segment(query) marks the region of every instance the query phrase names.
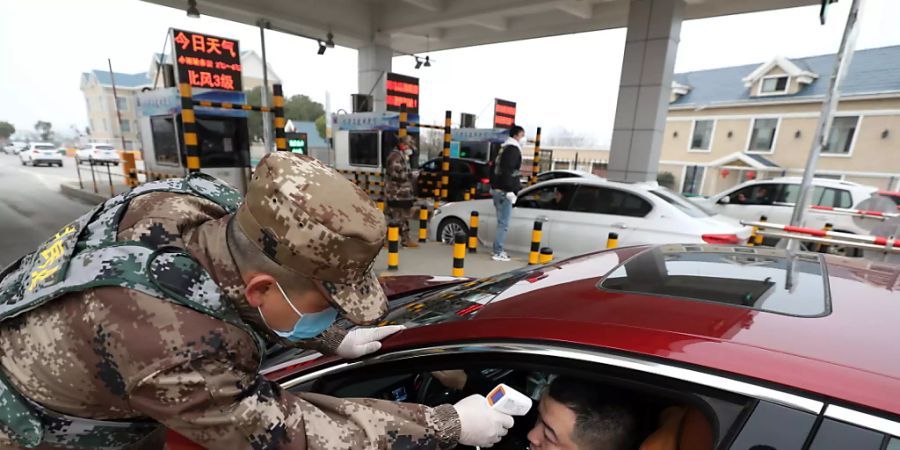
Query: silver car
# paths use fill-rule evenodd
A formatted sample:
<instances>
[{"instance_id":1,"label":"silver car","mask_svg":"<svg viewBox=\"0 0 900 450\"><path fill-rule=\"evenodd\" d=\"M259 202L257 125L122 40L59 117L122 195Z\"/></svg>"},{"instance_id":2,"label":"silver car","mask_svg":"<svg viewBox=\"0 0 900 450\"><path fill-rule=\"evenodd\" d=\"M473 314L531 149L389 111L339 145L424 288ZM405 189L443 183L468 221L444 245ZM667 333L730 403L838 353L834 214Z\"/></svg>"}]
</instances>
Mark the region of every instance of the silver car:
<instances>
[{"instance_id":1,"label":"silver car","mask_svg":"<svg viewBox=\"0 0 900 450\"><path fill-rule=\"evenodd\" d=\"M566 257L603 249L610 233L617 233L619 245L686 243L737 244L747 241L751 230L739 224L737 220L713 214L673 192L654 183L615 183L598 177L572 177L543 182L521 190L512 211L505 247L508 251L529 252L533 226L536 221L542 222L542 234L541 245L552 248L556 256ZM430 238L449 243L458 232L467 233L471 211L478 211L480 218L478 232L479 240L491 244L496 236L497 219L492 199L446 203L437 210L429 226Z\"/></svg>"}]
</instances>

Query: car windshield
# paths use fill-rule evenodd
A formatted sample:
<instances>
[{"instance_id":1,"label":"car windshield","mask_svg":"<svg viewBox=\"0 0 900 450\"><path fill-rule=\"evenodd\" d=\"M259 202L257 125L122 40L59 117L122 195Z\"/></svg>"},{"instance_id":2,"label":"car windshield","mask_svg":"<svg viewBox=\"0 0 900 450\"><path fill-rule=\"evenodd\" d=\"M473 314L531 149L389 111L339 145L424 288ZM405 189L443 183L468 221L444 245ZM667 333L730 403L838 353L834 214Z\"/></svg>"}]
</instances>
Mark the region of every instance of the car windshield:
<instances>
[{"instance_id":1,"label":"car windshield","mask_svg":"<svg viewBox=\"0 0 900 450\"><path fill-rule=\"evenodd\" d=\"M114 147L110 146L96 146L95 149L100 150L114 150Z\"/></svg>"},{"instance_id":2,"label":"car windshield","mask_svg":"<svg viewBox=\"0 0 900 450\"><path fill-rule=\"evenodd\" d=\"M701 218L713 216L713 213L712 213L702 208L702 207L687 200L678 194L664 187L660 187L649 191L652 193L691 217Z\"/></svg>"},{"instance_id":3,"label":"car windshield","mask_svg":"<svg viewBox=\"0 0 900 450\"><path fill-rule=\"evenodd\" d=\"M35 145L35 149L44 150L55 150L55 147L51 145Z\"/></svg>"}]
</instances>

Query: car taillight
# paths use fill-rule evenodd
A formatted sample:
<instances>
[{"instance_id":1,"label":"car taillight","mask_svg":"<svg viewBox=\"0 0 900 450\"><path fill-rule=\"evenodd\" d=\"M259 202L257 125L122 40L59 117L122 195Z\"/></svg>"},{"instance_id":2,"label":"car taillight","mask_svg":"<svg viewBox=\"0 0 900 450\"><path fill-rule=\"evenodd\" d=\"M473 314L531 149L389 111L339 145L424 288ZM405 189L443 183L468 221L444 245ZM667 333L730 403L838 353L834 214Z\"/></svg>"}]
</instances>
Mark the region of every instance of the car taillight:
<instances>
[{"instance_id":1,"label":"car taillight","mask_svg":"<svg viewBox=\"0 0 900 450\"><path fill-rule=\"evenodd\" d=\"M489 178L483 178L479 181L483 184L489 184L490 182Z\"/></svg>"},{"instance_id":2,"label":"car taillight","mask_svg":"<svg viewBox=\"0 0 900 450\"><path fill-rule=\"evenodd\" d=\"M705 234L701 236L703 241L709 244L739 244L740 240L737 235L733 234Z\"/></svg>"}]
</instances>

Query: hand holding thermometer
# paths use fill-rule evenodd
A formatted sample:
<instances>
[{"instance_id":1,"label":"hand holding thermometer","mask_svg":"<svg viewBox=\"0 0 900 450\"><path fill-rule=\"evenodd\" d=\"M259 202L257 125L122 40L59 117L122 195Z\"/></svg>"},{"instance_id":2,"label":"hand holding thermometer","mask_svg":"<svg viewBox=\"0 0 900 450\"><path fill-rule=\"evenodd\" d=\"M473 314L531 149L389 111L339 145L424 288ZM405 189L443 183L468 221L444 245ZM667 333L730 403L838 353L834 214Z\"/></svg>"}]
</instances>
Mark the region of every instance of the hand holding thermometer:
<instances>
[{"instance_id":1,"label":"hand holding thermometer","mask_svg":"<svg viewBox=\"0 0 900 450\"><path fill-rule=\"evenodd\" d=\"M525 395L506 385L501 383L494 388L486 397L489 406L499 412L513 416L523 416L528 413L532 405L532 399Z\"/></svg>"}]
</instances>

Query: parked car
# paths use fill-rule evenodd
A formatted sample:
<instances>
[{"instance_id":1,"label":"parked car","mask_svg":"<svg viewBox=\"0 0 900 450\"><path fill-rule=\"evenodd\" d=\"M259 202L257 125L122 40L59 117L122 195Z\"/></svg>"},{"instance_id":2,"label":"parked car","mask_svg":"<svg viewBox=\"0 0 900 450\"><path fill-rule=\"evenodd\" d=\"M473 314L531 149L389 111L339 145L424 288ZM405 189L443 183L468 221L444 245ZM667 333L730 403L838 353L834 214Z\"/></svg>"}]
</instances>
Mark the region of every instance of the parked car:
<instances>
[{"instance_id":1,"label":"parked car","mask_svg":"<svg viewBox=\"0 0 900 450\"><path fill-rule=\"evenodd\" d=\"M786 177L767 180L752 180L705 199L699 198L691 199L720 214L740 220L756 221L765 215L770 223L789 224L793 209L798 197L802 180L798 177ZM877 188L851 182L818 178L813 178L812 205L845 208L855 208L864 200L876 195ZM835 231L840 231L868 235L868 231L856 225L851 216L834 214L810 209L806 214L806 227L821 229L827 223L831 223Z\"/></svg>"},{"instance_id":2,"label":"parked car","mask_svg":"<svg viewBox=\"0 0 900 450\"><path fill-rule=\"evenodd\" d=\"M475 198L490 198L489 165L482 161L465 158L450 158L450 182L448 192L448 201L460 201L464 200L466 192L475 187ZM420 197L430 197L437 183L441 178L441 158L437 158L428 161L420 166L417 187Z\"/></svg>"},{"instance_id":3,"label":"parked car","mask_svg":"<svg viewBox=\"0 0 900 450\"><path fill-rule=\"evenodd\" d=\"M57 146L51 143L32 143L26 148L18 153L19 158L22 165L30 165L34 166L41 165L46 165L51 166L56 165L62 168L63 164L62 158L57 151Z\"/></svg>"},{"instance_id":4,"label":"parked car","mask_svg":"<svg viewBox=\"0 0 900 450\"><path fill-rule=\"evenodd\" d=\"M562 169L558 170L552 170L538 173L537 178L538 183L555 179L570 178L602 178L586 171L566 169Z\"/></svg>"},{"instance_id":5,"label":"parked car","mask_svg":"<svg viewBox=\"0 0 900 450\"><path fill-rule=\"evenodd\" d=\"M21 151L28 147L29 144L19 141L10 142L5 146L3 148L4 153L13 155L17 155Z\"/></svg>"},{"instance_id":6,"label":"parked car","mask_svg":"<svg viewBox=\"0 0 900 450\"><path fill-rule=\"evenodd\" d=\"M596 177L559 179L536 184L521 191L512 211L505 248L512 251L525 252L530 248L531 232L535 221L543 221L541 245L551 247L556 255L569 256L605 248L609 232L617 232L620 245L659 243L726 243L735 244L747 240L751 229L742 226L735 220L713 215L669 190L654 184L632 184L612 182ZM479 240L492 244L496 233L496 212L491 200L478 200L469 202L450 203L438 208L430 224L429 235L448 244L458 232L468 233L467 225L471 211L478 211L481 219L478 231Z\"/></svg>"},{"instance_id":7,"label":"parked car","mask_svg":"<svg viewBox=\"0 0 900 450\"><path fill-rule=\"evenodd\" d=\"M13 155L17 153L16 150L16 146L12 143L7 143L1 148L0 149L3 153L7 154L11 154Z\"/></svg>"},{"instance_id":8,"label":"parked car","mask_svg":"<svg viewBox=\"0 0 900 450\"><path fill-rule=\"evenodd\" d=\"M553 376L562 374L596 384L598 390L620 393L638 413L634 448L699 450L730 449L892 450L900 447L900 394L900 359L893 357L900 333L895 321L900 314L900 296L895 289L900 267L868 264L861 260L808 253L792 254L773 248L696 245L668 245L619 248L540 266L526 267L480 280L458 279L427 287L403 277L388 277L382 282L393 294L384 324L404 324L409 328L385 340L380 353L352 362L296 349L272 349L261 373L293 393L310 392L340 397L367 397L437 406L474 393L444 387L432 376L433 371L463 371L480 375L489 387L502 382L538 400ZM493 449L527 449L527 434L537 419L536 404ZM410 290L402 293L390 288L395 282Z\"/></svg>"},{"instance_id":9,"label":"parked car","mask_svg":"<svg viewBox=\"0 0 900 450\"><path fill-rule=\"evenodd\" d=\"M97 143L90 143L77 148L75 158L77 164L88 163L92 165L97 164L111 164L118 165L120 160L119 154L113 146L107 144Z\"/></svg>"},{"instance_id":10,"label":"parked car","mask_svg":"<svg viewBox=\"0 0 900 450\"><path fill-rule=\"evenodd\" d=\"M893 201L897 205L897 209L900 210L900 192L890 191L879 191L878 194L880 196L885 197Z\"/></svg>"}]
</instances>

